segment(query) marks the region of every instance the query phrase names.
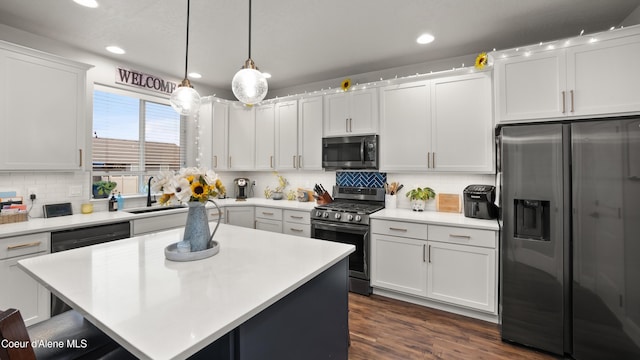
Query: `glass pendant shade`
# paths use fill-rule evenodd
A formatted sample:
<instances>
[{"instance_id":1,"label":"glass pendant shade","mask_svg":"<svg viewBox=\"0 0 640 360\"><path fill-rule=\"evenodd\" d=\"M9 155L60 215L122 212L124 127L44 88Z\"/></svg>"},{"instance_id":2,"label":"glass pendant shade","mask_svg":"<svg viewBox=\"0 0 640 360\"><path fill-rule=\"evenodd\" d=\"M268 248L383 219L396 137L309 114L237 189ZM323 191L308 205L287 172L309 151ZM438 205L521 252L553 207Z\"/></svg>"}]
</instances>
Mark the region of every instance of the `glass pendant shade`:
<instances>
[{"instance_id":1,"label":"glass pendant shade","mask_svg":"<svg viewBox=\"0 0 640 360\"><path fill-rule=\"evenodd\" d=\"M194 114L199 111L201 100L200 96L196 90L191 87L189 82L186 78L182 83L171 95L170 99L170 103L173 109L181 115L188 116Z\"/></svg>"},{"instance_id":2,"label":"glass pendant shade","mask_svg":"<svg viewBox=\"0 0 640 360\"><path fill-rule=\"evenodd\" d=\"M258 103L264 99L268 90L268 84L266 79L260 71L252 68L243 68L234 75L232 82L232 90L237 99L243 103L249 105L253 105Z\"/></svg>"}]
</instances>

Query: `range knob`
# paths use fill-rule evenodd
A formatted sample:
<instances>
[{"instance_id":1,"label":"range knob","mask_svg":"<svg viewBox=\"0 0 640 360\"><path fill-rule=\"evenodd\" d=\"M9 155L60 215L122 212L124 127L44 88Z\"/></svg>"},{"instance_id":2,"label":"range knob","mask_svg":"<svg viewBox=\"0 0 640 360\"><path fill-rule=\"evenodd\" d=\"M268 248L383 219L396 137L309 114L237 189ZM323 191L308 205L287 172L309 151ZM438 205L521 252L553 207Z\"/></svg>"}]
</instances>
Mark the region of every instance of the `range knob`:
<instances>
[{"instance_id":1,"label":"range knob","mask_svg":"<svg viewBox=\"0 0 640 360\"><path fill-rule=\"evenodd\" d=\"M340 213L336 213L334 217L336 218L334 219L340 219L341 218L341 214Z\"/></svg>"},{"instance_id":2,"label":"range knob","mask_svg":"<svg viewBox=\"0 0 640 360\"><path fill-rule=\"evenodd\" d=\"M355 219L356 222L360 222L362 219L363 218L359 215L357 215L356 214Z\"/></svg>"},{"instance_id":3,"label":"range knob","mask_svg":"<svg viewBox=\"0 0 640 360\"><path fill-rule=\"evenodd\" d=\"M316 216L317 217L321 217L322 216L322 212L320 211L316 211L315 217Z\"/></svg>"},{"instance_id":4,"label":"range knob","mask_svg":"<svg viewBox=\"0 0 640 360\"><path fill-rule=\"evenodd\" d=\"M351 214L349 214L348 213L347 218L348 221L352 221L354 218L355 217Z\"/></svg>"},{"instance_id":5,"label":"range knob","mask_svg":"<svg viewBox=\"0 0 640 360\"><path fill-rule=\"evenodd\" d=\"M323 218L328 218L329 216L330 215L326 212L325 211L322 215Z\"/></svg>"}]
</instances>

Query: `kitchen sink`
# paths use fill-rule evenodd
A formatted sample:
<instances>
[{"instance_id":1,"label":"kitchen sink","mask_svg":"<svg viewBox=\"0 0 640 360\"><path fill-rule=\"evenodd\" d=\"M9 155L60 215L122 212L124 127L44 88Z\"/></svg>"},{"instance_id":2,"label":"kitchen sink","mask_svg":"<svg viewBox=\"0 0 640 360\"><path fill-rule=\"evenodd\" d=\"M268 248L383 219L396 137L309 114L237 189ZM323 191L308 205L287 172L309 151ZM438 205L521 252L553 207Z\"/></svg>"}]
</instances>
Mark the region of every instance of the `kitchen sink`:
<instances>
[{"instance_id":1,"label":"kitchen sink","mask_svg":"<svg viewBox=\"0 0 640 360\"><path fill-rule=\"evenodd\" d=\"M155 207L143 208L139 209L125 210L125 212L128 212L134 214L139 214L153 212L163 211L177 209L186 208L182 206L162 206L160 207Z\"/></svg>"}]
</instances>

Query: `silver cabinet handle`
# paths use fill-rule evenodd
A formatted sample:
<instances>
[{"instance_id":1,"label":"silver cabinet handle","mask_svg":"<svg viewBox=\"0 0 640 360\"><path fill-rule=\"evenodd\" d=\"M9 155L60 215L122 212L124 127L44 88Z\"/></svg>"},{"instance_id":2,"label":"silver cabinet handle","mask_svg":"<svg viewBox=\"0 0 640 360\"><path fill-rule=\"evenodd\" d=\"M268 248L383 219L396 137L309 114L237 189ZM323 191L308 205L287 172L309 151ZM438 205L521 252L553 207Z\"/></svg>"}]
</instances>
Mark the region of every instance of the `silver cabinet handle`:
<instances>
[{"instance_id":1,"label":"silver cabinet handle","mask_svg":"<svg viewBox=\"0 0 640 360\"><path fill-rule=\"evenodd\" d=\"M218 162L217 155L214 155L214 168L217 168L218 166Z\"/></svg>"},{"instance_id":2,"label":"silver cabinet handle","mask_svg":"<svg viewBox=\"0 0 640 360\"><path fill-rule=\"evenodd\" d=\"M408 230L404 228L401 228L389 227L389 230L396 231L398 231L407 232Z\"/></svg>"},{"instance_id":3,"label":"silver cabinet handle","mask_svg":"<svg viewBox=\"0 0 640 360\"><path fill-rule=\"evenodd\" d=\"M571 104L571 113L574 113L574 90L570 90Z\"/></svg>"},{"instance_id":4,"label":"silver cabinet handle","mask_svg":"<svg viewBox=\"0 0 640 360\"><path fill-rule=\"evenodd\" d=\"M270 158L270 168L273 168L273 155L271 155Z\"/></svg>"},{"instance_id":5,"label":"silver cabinet handle","mask_svg":"<svg viewBox=\"0 0 640 360\"><path fill-rule=\"evenodd\" d=\"M79 149L79 167L81 168L83 165L83 150L81 149Z\"/></svg>"},{"instance_id":6,"label":"silver cabinet handle","mask_svg":"<svg viewBox=\"0 0 640 360\"><path fill-rule=\"evenodd\" d=\"M427 154L428 166L428 168L431 168L431 156L430 158L431 153L429 151Z\"/></svg>"},{"instance_id":7,"label":"silver cabinet handle","mask_svg":"<svg viewBox=\"0 0 640 360\"><path fill-rule=\"evenodd\" d=\"M302 168L301 161L302 156L300 155L298 155L298 167L299 169Z\"/></svg>"},{"instance_id":8,"label":"silver cabinet handle","mask_svg":"<svg viewBox=\"0 0 640 360\"><path fill-rule=\"evenodd\" d=\"M303 232L303 231L302 229L290 228L291 231L299 232Z\"/></svg>"},{"instance_id":9,"label":"silver cabinet handle","mask_svg":"<svg viewBox=\"0 0 640 360\"><path fill-rule=\"evenodd\" d=\"M432 155L432 167L434 168L436 167L435 156L435 152L433 152Z\"/></svg>"},{"instance_id":10,"label":"silver cabinet handle","mask_svg":"<svg viewBox=\"0 0 640 360\"><path fill-rule=\"evenodd\" d=\"M303 216L298 216L290 215L291 218L298 219L303 219Z\"/></svg>"},{"instance_id":11,"label":"silver cabinet handle","mask_svg":"<svg viewBox=\"0 0 640 360\"><path fill-rule=\"evenodd\" d=\"M423 262L426 262L426 246L427 245L423 244Z\"/></svg>"},{"instance_id":12,"label":"silver cabinet handle","mask_svg":"<svg viewBox=\"0 0 640 360\"><path fill-rule=\"evenodd\" d=\"M352 118L349 118L349 132L350 132L354 131L352 129Z\"/></svg>"},{"instance_id":13,"label":"silver cabinet handle","mask_svg":"<svg viewBox=\"0 0 640 360\"><path fill-rule=\"evenodd\" d=\"M431 245L428 246L428 252L427 250L428 256L428 263L431 263L430 257L430 253Z\"/></svg>"},{"instance_id":14,"label":"silver cabinet handle","mask_svg":"<svg viewBox=\"0 0 640 360\"><path fill-rule=\"evenodd\" d=\"M564 91L562 91L562 112L563 114L566 113L566 92Z\"/></svg>"},{"instance_id":15,"label":"silver cabinet handle","mask_svg":"<svg viewBox=\"0 0 640 360\"><path fill-rule=\"evenodd\" d=\"M263 210L262 214L265 215L269 215L271 216L275 214L272 212L264 212Z\"/></svg>"},{"instance_id":16,"label":"silver cabinet handle","mask_svg":"<svg viewBox=\"0 0 640 360\"><path fill-rule=\"evenodd\" d=\"M345 121L345 131L348 132L349 132L349 118L346 118Z\"/></svg>"},{"instance_id":17,"label":"silver cabinet handle","mask_svg":"<svg viewBox=\"0 0 640 360\"><path fill-rule=\"evenodd\" d=\"M471 236L467 235L461 235L453 234L449 234L449 237L456 238L472 239L471 238Z\"/></svg>"},{"instance_id":18,"label":"silver cabinet handle","mask_svg":"<svg viewBox=\"0 0 640 360\"><path fill-rule=\"evenodd\" d=\"M40 245L41 243L41 241L37 241L37 242L26 243L14 245L11 245L7 246L7 250L14 250L31 247L36 247Z\"/></svg>"},{"instance_id":19,"label":"silver cabinet handle","mask_svg":"<svg viewBox=\"0 0 640 360\"><path fill-rule=\"evenodd\" d=\"M293 155L293 167L295 170L296 166L296 155Z\"/></svg>"}]
</instances>

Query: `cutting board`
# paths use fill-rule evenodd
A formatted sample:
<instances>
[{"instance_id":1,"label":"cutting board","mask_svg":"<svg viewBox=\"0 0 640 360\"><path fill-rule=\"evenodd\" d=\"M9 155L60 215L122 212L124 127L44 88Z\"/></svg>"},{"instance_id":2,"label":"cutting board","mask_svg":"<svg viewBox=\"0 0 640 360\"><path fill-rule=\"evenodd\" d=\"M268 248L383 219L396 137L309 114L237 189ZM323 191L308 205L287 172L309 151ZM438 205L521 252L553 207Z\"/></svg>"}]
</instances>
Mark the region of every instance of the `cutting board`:
<instances>
[{"instance_id":1,"label":"cutting board","mask_svg":"<svg viewBox=\"0 0 640 360\"><path fill-rule=\"evenodd\" d=\"M440 212L444 212L461 213L461 200L460 195L456 194L445 194L441 193L436 195L436 210Z\"/></svg>"}]
</instances>

